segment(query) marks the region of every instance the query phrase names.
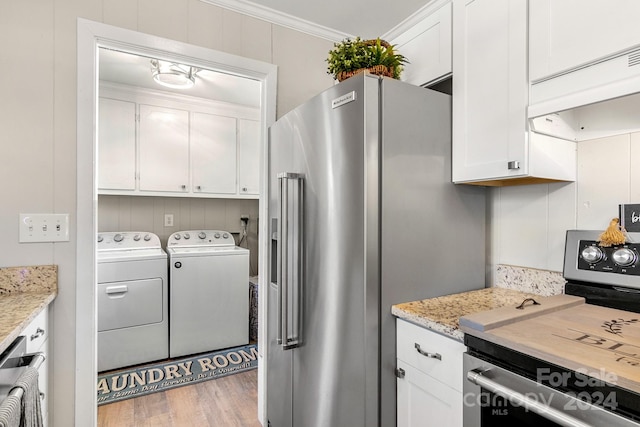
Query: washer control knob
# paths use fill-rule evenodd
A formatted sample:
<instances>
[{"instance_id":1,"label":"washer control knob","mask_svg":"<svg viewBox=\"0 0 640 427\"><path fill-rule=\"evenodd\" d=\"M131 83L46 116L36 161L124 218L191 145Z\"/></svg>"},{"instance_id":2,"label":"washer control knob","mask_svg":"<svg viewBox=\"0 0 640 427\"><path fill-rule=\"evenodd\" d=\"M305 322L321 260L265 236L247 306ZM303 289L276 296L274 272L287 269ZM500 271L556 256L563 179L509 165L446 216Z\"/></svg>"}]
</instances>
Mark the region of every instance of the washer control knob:
<instances>
[{"instance_id":1,"label":"washer control knob","mask_svg":"<svg viewBox=\"0 0 640 427\"><path fill-rule=\"evenodd\" d=\"M201 231L198 235L199 238L201 239L205 239L206 237L206 233L202 232Z\"/></svg>"},{"instance_id":2,"label":"washer control knob","mask_svg":"<svg viewBox=\"0 0 640 427\"><path fill-rule=\"evenodd\" d=\"M97 242L102 242L104 239L102 235L98 235L97 238Z\"/></svg>"},{"instance_id":3,"label":"washer control knob","mask_svg":"<svg viewBox=\"0 0 640 427\"><path fill-rule=\"evenodd\" d=\"M219 239L220 237L220 233L215 233L214 236L214 238Z\"/></svg>"},{"instance_id":4,"label":"washer control knob","mask_svg":"<svg viewBox=\"0 0 640 427\"><path fill-rule=\"evenodd\" d=\"M189 238L190 240L190 235L189 233L185 233L184 235L184 239L188 240Z\"/></svg>"},{"instance_id":5,"label":"washer control knob","mask_svg":"<svg viewBox=\"0 0 640 427\"><path fill-rule=\"evenodd\" d=\"M600 261L604 258L604 253L601 248L594 246L589 246L584 248L581 253L581 257L586 261L590 263L596 263Z\"/></svg>"},{"instance_id":6,"label":"washer control knob","mask_svg":"<svg viewBox=\"0 0 640 427\"><path fill-rule=\"evenodd\" d=\"M227 239L229 236L229 234L227 233L225 233L222 235L223 239Z\"/></svg>"},{"instance_id":7,"label":"washer control knob","mask_svg":"<svg viewBox=\"0 0 640 427\"><path fill-rule=\"evenodd\" d=\"M144 241L150 241L151 239L151 235L149 234L145 234L144 239Z\"/></svg>"},{"instance_id":8,"label":"washer control knob","mask_svg":"<svg viewBox=\"0 0 640 427\"><path fill-rule=\"evenodd\" d=\"M181 238L180 234L175 234L174 237L175 240L180 240Z\"/></svg>"},{"instance_id":9,"label":"washer control knob","mask_svg":"<svg viewBox=\"0 0 640 427\"><path fill-rule=\"evenodd\" d=\"M622 249L615 250L612 255L612 259L617 265L625 267L633 265L637 259L637 254L632 250L628 248L620 248Z\"/></svg>"},{"instance_id":10,"label":"washer control knob","mask_svg":"<svg viewBox=\"0 0 640 427\"><path fill-rule=\"evenodd\" d=\"M141 237L140 236L139 234L135 234L133 238L133 240L137 242L138 241L139 241Z\"/></svg>"},{"instance_id":11,"label":"washer control knob","mask_svg":"<svg viewBox=\"0 0 640 427\"><path fill-rule=\"evenodd\" d=\"M114 236L114 240L115 242L119 242L123 241L124 237L122 234L117 234Z\"/></svg>"}]
</instances>

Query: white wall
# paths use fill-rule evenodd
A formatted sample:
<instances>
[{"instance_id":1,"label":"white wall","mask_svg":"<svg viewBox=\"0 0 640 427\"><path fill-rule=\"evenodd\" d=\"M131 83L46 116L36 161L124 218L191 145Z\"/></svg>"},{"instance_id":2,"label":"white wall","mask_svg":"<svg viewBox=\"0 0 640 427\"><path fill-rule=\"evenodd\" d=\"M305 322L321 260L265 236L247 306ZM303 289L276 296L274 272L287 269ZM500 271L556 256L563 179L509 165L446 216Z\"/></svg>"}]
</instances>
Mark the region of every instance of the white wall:
<instances>
[{"instance_id":1,"label":"white wall","mask_svg":"<svg viewBox=\"0 0 640 427\"><path fill-rule=\"evenodd\" d=\"M35 0L31 1L3 0L0 4L0 27L2 74L0 81L0 124L3 164L0 168L1 194L0 213L0 266L55 264L59 266L59 294L52 306L51 372L53 385L50 413L53 427L74 426L75 334L76 142L76 21L79 17L272 63L279 65L278 98L278 116L333 84L324 61L333 43L194 0ZM18 216L20 212L44 212L69 213L71 221L70 243L18 244Z\"/></svg>"},{"instance_id":2,"label":"white wall","mask_svg":"<svg viewBox=\"0 0 640 427\"><path fill-rule=\"evenodd\" d=\"M490 190L491 222L491 262L494 272L496 264L506 264L562 272L565 235L567 229L582 229L605 230L611 219L618 216L618 205L626 203L640 203L640 169L636 165L640 164L640 132L587 141L577 143L578 174L576 182L496 188Z\"/></svg>"}]
</instances>

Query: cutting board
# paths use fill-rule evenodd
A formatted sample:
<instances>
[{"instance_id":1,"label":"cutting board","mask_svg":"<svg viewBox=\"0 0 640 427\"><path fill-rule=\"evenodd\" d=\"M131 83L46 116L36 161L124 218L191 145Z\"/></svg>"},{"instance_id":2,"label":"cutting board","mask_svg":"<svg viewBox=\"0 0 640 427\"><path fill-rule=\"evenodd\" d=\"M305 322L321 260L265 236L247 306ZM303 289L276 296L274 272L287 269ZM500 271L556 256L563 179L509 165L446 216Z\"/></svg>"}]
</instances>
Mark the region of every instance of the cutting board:
<instances>
[{"instance_id":1,"label":"cutting board","mask_svg":"<svg viewBox=\"0 0 640 427\"><path fill-rule=\"evenodd\" d=\"M540 306L527 307L515 314L508 307L467 316L461 319L460 324L463 332L555 364L628 389L640 394L640 314L587 304L576 297L562 295L553 297L539 298Z\"/></svg>"}]
</instances>

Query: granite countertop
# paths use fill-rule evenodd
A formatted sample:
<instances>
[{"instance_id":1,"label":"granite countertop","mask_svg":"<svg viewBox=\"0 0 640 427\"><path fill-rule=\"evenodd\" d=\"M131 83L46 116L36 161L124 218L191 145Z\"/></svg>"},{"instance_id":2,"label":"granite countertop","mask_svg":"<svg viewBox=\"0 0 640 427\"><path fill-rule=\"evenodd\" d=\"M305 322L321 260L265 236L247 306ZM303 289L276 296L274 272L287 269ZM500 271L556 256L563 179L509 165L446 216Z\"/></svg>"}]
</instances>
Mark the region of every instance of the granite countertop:
<instances>
[{"instance_id":1,"label":"granite countertop","mask_svg":"<svg viewBox=\"0 0 640 427\"><path fill-rule=\"evenodd\" d=\"M494 287L416 301L399 304L392 306L392 314L400 318L423 327L439 332L459 341L463 340L464 334L459 327L459 318L466 315L511 305L519 305L524 299L540 297L540 295L508 289Z\"/></svg>"},{"instance_id":2,"label":"granite countertop","mask_svg":"<svg viewBox=\"0 0 640 427\"><path fill-rule=\"evenodd\" d=\"M46 307L54 300L57 294L57 266L53 265L41 266L13 267L0 268L0 354L4 351L21 333L28 324Z\"/></svg>"}]
</instances>

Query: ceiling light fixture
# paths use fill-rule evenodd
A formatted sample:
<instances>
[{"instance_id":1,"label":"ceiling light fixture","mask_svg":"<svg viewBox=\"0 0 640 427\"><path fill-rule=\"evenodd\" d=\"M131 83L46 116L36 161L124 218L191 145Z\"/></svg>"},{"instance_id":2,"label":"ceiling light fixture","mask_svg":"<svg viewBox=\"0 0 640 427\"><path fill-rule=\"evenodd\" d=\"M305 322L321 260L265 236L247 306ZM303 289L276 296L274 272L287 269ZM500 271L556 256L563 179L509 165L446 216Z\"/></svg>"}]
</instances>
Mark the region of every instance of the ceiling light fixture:
<instances>
[{"instance_id":1,"label":"ceiling light fixture","mask_svg":"<svg viewBox=\"0 0 640 427\"><path fill-rule=\"evenodd\" d=\"M177 89L183 89L192 87L195 83L195 75L200 70L194 67L180 64L174 62L151 59L151 69L153 78L157 83L166 87Z\"/></svg>"}]
</instances>

